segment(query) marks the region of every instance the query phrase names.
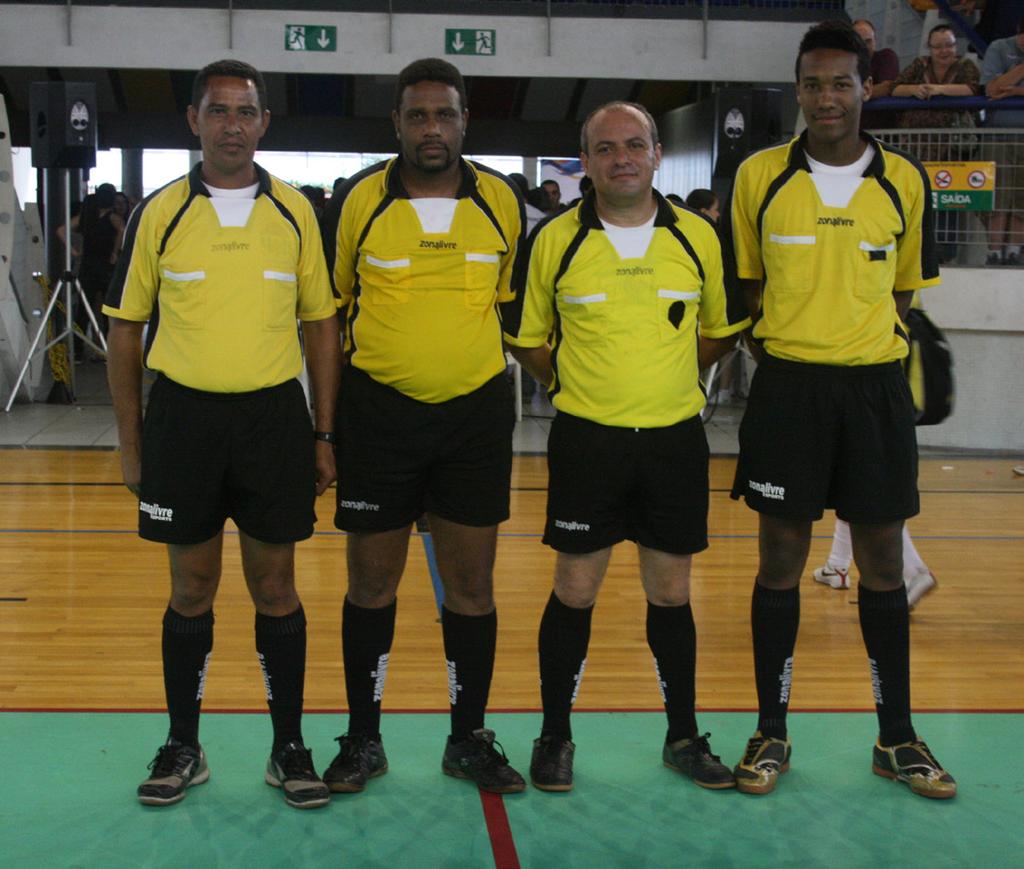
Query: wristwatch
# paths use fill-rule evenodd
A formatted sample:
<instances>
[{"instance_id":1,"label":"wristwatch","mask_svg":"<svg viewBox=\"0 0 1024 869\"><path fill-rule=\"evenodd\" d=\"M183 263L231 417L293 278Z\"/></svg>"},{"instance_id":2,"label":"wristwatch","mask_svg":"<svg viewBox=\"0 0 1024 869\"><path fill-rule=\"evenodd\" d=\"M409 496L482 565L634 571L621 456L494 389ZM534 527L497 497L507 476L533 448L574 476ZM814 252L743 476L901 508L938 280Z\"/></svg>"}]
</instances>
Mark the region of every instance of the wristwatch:
<instances>
[{"instance_id":1,"label":"wristwatch","mask_svg":"<svg viewBox=\"0 0 1024 869\"><path fill-rule=\"evenodd\" d=\"M334 431L314 431L314 438L319 441L327 442L332 444L336 443L336 437Z\"/></svg>"}]
</instances>

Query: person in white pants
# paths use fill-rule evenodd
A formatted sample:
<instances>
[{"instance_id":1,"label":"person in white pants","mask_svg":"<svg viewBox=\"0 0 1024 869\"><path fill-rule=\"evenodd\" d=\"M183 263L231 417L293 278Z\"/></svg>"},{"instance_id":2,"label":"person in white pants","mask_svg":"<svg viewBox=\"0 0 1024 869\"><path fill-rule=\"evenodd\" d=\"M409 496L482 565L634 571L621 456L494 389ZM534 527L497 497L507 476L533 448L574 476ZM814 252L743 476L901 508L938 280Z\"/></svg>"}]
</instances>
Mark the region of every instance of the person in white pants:
<instances>
[{"instance_id":1,"label":"person in white pants","mask_svg":"<svg viewBox=\"0 0 1024 869\"><path fill-rule=\"evenodd\" d=\"M850 585L849 571L853 558L849 523L837 518L835 524L831 551L824 566L817 568L813 573L814 580L836 589L848 589ZM920 556L910 536L907 526L905 524L902 531L903 551L903 577L907 590L908 605L911 609L927 594L937 587L937 580Z\"/></svg>"}]
</instances>

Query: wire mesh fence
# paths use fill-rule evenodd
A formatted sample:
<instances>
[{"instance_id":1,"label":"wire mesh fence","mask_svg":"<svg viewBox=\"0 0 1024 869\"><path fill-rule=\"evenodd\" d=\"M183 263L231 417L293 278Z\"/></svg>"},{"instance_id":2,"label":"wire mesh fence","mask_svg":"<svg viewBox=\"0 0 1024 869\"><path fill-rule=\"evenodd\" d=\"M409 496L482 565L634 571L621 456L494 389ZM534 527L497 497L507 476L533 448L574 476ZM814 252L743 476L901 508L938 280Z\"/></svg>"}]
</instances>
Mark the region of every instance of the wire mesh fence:
<instances>
[{"instance_id":1,"label":"wire mesh fence","mask_svg":"<svg viewBox=\"0 0 1024 869\"><path fill-rule=\"evenodd\" d=\"M871 131L878 140L910 152L924 163L929 176L936 215L936 236L940 259L945 264L967 266L996 265L1021 266L1020 246L1024 243L1024 129L992 128L924 128L920 129L888 129Z\"/></svg>"}]
</instances>

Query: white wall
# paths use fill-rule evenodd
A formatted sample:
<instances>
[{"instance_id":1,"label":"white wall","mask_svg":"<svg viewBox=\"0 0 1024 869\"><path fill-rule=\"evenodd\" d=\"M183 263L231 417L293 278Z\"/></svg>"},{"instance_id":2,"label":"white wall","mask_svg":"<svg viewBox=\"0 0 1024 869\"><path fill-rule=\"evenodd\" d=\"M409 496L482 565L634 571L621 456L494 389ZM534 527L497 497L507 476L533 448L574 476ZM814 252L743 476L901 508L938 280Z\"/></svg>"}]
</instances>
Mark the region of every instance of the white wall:
<instances>
[{"instance_id":1,"label":"white wall","mask_svg":"<svg viewBox=\"0 0 1024 869\"><path fill-rule=\"evenodd\" d=\"M942 272L943 284L922 292L922 305L933 320L945 333L953 351L956 389L956 401L953 415L940 425L917 428L918 441L922 446L996 450L1024 453L1024 271L1017 269L950 269Z\"/></svg>"},{"instance_id":2,"label":"white wall","mask_svg":"<svg viewBox=\"0 0 1024 869\"><path fill-rule=\"evenodd\" d=\"M459 69L469 75L532 76L728 81L787 81L790 77L794 50L808 22L711 21L707 59L702 58L702 23L694 20L590 19L557 18L552 21L552 52L548 55L547 18L534 17L395 14L393 18L392 53L388 54L389 22L385 13L266 11L236 11L233 16L233 50L229 48L228 11L222 10L86 6L71 9L72 45L67 45L68 9L59 5L4 5L4 25L0 30L0 56L6 66L40 66L196 69L219 57L243 58L265 71L365 74L393 74L418 57L443 55L445 27L496 29L496 54L491 57L458 56ZM285 24L335 25L338 29L337 52L290 52L285 50Z\"/></svg>"}]
</instances>

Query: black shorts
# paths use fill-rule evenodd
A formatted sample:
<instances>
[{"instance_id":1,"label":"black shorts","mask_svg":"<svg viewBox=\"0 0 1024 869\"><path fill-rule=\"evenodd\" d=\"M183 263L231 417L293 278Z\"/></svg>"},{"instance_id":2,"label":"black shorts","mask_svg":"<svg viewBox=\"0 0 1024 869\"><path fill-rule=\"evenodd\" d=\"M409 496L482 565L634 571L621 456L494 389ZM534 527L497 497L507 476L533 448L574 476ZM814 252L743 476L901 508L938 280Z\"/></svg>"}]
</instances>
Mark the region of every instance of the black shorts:
<instances>
[{"instance_id":1,"label":"black shorts","mask_svg":"<svg viewBox=\"0 0 1024 869\"><path fill-rule=\"evenodd\" d=\"M707 549L708 477L709 451L703 426L698 416L667 427L647 429L611 427L559 412L552 423L548 446L549 489L544 543L561 552L583 554L598 551L627 539L652 549L681 556Z\"/></svg>"},{"instance_id":2,"label":"black shorts","mask_svg":"<svg viewBox=\"0 0 1024 869\"><path fill-rule=\"evenodd\" d=\"M216 536L229 516L248 535L265 543L288 543L311 537L315 521L315 448L310 417L301 385L295 379L274 387L245 393L209 393L185 387L160 375L151 391L144 419L139 534L145 539L174 544L195 544Z\"/></svg>"},{"instance_id":3,"label":"black shorts","mask_svg":"<svg viewBox=\"0 0 1024 869\"><path fill-rule=\"evenodd\" d=\"M758 367L752 383L747 408L740 427L740 453L732 494L734 500L744 496L749 507L768 515L797 520L819 520L826 508L834 508L839 518L855 523L874 524L908 519L919 512L917 481L918 458L912 397L900 363L843 367L788 362L768 356Z\"/></svg>"},{"instance_id":4,"label":"black shorts","mask_svg":"<svg viewBox=\"0 0 1024 869\"><path fill-rule=\"evenodd\" d=\"M336 422L338 483L335 525L340 529L357 532L379 532L407 526L426 511L467 526L484 527L498 524L509 516L514 408L511 391L502 373L472 392L437 404L421 402L375 380L350 364L343 370Z\"/></svg>"}]
</instances>

